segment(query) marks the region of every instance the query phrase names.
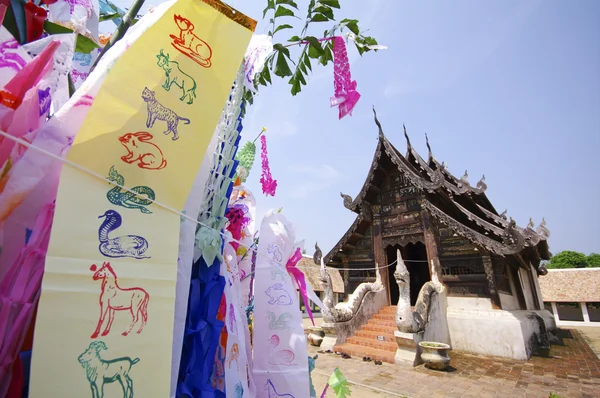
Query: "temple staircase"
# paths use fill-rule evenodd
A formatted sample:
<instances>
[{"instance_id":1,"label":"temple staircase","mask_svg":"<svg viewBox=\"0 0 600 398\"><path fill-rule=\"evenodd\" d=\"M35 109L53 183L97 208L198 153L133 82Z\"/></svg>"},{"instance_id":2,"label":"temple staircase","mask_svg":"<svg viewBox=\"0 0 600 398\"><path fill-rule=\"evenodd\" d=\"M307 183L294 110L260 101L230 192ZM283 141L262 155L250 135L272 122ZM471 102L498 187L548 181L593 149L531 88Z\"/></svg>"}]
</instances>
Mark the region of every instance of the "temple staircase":
<instances>
[{"instance_id":1,"label":"temple staircase","mask_svg":"<svg viewBox=\"0 0 600 398\"><path fill-rule=\"evenodd\" d=\"M395 363L395 356L398 346L393 332L397 330L395 320L396 306L385 306L366 323L360 327L353 336L348 338L346 342L335 346L333 352L343 352L357 358L370 357L371 359L389 363Z\"/></svg>"}]
</instances>

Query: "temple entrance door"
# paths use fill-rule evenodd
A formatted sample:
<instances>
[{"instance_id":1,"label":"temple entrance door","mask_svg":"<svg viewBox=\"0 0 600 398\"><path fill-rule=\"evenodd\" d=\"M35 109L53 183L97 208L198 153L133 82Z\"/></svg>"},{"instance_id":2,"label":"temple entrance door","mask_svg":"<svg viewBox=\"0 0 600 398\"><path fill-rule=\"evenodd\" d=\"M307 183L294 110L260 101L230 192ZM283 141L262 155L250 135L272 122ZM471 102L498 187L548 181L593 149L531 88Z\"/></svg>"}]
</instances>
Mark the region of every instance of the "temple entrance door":
<instances>
[{"instance_id":1,"label":"temple entrance door","mask_svg":"<svg viewBox=\"0 0 600 398\"><path fill-rule=\"evenodd\" d=\"M397 249L399 248L405 264L410 275L410 294L411 306L415 305L419 293L423 285L427 282L431 280L428 263L425 244L418 242L414 244L409 242L406 246L395 245L386 247L387 263L389 264L394 263L397 259ZM391 305L397 305L399 297L399 289L397 284L393 275L396 269L396 263L388 268L388 275L390 298Z\"/></svg>"}]
</instances>

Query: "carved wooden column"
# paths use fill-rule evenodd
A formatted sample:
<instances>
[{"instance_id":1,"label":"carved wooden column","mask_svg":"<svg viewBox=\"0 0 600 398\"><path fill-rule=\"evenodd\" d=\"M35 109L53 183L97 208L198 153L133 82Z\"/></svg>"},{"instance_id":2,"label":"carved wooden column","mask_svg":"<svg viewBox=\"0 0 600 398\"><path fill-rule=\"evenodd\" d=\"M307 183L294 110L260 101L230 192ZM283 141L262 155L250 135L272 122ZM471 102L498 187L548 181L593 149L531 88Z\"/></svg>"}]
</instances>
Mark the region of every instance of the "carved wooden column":
<instances>
[{"instance_id":1,"label":"carved wooden column","mask_svg":"<svg viewBox=\"0 0 600 398\"><path fill-rule=\"evenodd\" d=\"M496 281L492 262L491 258L488 253L482 256L482 260L486 277L489 292L493 308L496 309L501 309L501 304L499 294L496 285Z\"/></svg>"},{"instance_id":2,"label":"carved wooden column","mask_svg":"<svg viewBox=\"0 0 600 398\"><path fill-rule=\"evenodd\" d=\"M431 280L442 282L442 274L439 259L437 245L429 214L426 209L421 209L421 216L424 232L424 237L428 262L428 267L430 272Z\"/></svg>"},{"instance_id":3,"label":"carved wooden column","mask_svg":"<svg viewBox=\"0 0 600 398\"><path fill-rule=\"evenodd\" d=\"M383 246L382 229L382 224L380 214L381 205L372 205L373 220L372 225L372 243L374 259L375 263L380 267L386 267L387 261L385 250ZM391 300L390 298L389 279L390 281L389 272L389 267L384 269L380 269L382 283L387 292L386 297L386 305L390 305Z\"/></svg>"}]
</instances>

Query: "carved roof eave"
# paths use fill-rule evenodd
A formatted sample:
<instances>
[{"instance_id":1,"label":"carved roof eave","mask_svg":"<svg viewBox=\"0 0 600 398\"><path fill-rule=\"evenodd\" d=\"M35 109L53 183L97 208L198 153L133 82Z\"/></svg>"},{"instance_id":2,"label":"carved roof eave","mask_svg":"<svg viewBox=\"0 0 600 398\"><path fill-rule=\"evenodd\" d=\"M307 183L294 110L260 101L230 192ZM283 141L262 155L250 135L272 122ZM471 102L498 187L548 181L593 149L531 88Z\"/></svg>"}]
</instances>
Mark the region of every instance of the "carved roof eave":
<instances>
[{"instance_id":1,"label":"carved roof eave","mask_svg":"<svg viewBox=\"0 0 600 398\"><path fill-rule=\"evenodd\" d=\"M337 253L339 253L344 246L347 242L350 237L355 233L358 227L366 219L362 215L358 215L353 223L347 231L333 248L327 254L324 259L324 263L327 264L334 258Z\"/></svg>"},{"instance_id":2,"label":"carved roof eave","mask_svg":"<svg viewBox=\"0 0 600 398\"><path fill-rule=\"evenodd\" d=\"M425 161L412 147L410 149L413 156L414 156L421 168L425 170L430 177L434 171L429 165L432 161L436 165L436 169L442 169L443 174L453 181L445 180L444 187L453 194L461 195L467 193L473 193L477 195L483 195L487 189L487 186L484 181L485 177L480 180L475 187L471 186L467 179L465 177L461 178L456 177L447 169L443 163L439 163L430 153L429 161Z\"/></svg>"},{"instance_id":3,"label":"carved roof eave","mask_svg":"<svg viewBox=\"0 0 600 398\"><path fill-rule=\"evenodd\" d=\"M550 236L550 231L546 227L546 222L543 218L536 230L534 230L528 226L525 228L517 227L518 232L524 236L528 241L532 242L532 245L535 246L542 240L547 240ZM508 220L500 216L496 215L483 207L479 205L478 206L486 215L489 218L503 226L505 228L508 226L509 222Z\"/></svg>"},{"instance_id":4,"label":"carved roof eave","mask_svg":"<svg viewBox=\"0 0 600 398\"><path fill-rule=\"evenodd\" d=\"M383 142L381 141L386 138L384 138L383 133L380 126L379 142L377 146L375 152L368 174L361 190L357 196L353 200L347 195L341 194L344 199L344 207L356 213L360 213L360 204L365 198L370 188L375 175L376 170L379 168L379 164L382 151ZM379 122L376 120L377 124Z\"/></svg>"},{"instance_id":5,"label":"carved roof eave","mask_svg":"<svg viewBox=\"0 0 600 398\"><path fill-rule=\"evenodd\" d=\"M439 209L427 200L423 200L422 204L436 219L449 227L458 234L469 240L473 243L495 254L502 256L513 255L522 251L527 245L524 237L520 234L510 224L505 233L507 234L506 243L502 243L495 240L468 227L457 221Z\"/></svg>"}]
</instances>

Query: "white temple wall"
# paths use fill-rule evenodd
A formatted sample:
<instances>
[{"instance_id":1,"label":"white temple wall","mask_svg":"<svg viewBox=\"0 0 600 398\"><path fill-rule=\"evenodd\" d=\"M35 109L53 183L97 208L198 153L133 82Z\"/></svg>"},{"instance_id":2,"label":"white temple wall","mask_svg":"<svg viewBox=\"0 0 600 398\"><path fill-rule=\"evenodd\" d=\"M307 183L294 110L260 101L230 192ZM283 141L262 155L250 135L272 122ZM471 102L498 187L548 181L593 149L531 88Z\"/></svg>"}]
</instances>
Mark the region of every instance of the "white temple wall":
<instances>
[{"instance_id":1,"label":"white temple wall","mask_svg":"<svg viewBox=\"0 0 600 398\"><path fill-rule=\"evenodd\" d=\"M515 311L449 308L447 315L451 341L453 349L466 351L478 354L511 358L519 360L528 360L534 349L535 334L541 333L538 321L531 315L535 312L542 316L547 327L554 326L554 319L548 311L531 311L521 310Z\"/></svg>"},{"instance_id":2,"label":"white temple wall","mask_svg":"<svg viewBox=\"0 0 600 398\"><path fill-rule=\"evenodd\" d=\"M519 305L518 300L516 296L503 293L499 293L500 300L501 304L503 310L517 310L519 309Z\"/></svg>"},{"instance_id":3,"label":"white temple wall","mask_svg":"<svg viewBox=\"0 0 600 398\"><path fill-rule=\"evenodd\" d=\"M470 297L447 297L447 302L448 308L471 309L492 310L492 304L490 298Z\"/></svg>"}]
</instances>

